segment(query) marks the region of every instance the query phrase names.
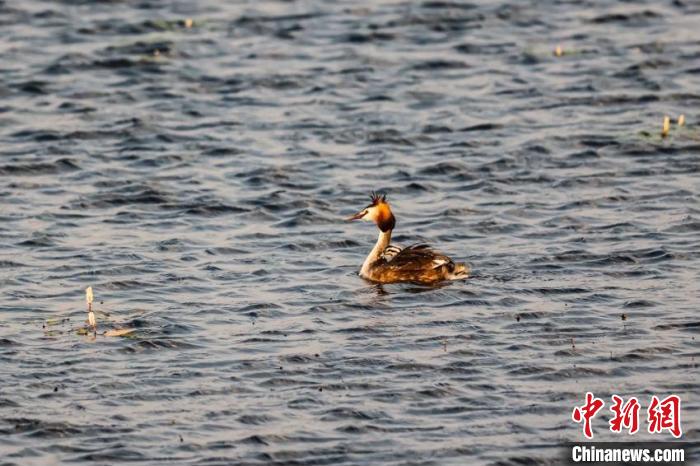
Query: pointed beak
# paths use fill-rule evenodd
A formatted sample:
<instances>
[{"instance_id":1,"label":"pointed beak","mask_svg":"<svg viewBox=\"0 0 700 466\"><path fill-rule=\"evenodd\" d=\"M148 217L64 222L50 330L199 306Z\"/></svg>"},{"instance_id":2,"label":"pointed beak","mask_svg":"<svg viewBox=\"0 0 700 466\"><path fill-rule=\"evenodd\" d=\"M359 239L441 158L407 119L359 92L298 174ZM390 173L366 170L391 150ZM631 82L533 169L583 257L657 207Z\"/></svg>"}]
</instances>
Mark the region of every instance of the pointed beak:
<instances>
[{"instance_id":1,"label":"pointed beak","mask_svg":"<svg viewBox=\"0 0 700 466\"><path fill-rule=\"evenodd\" d=\"M366 211L362 211L346 219L346 221L351 221L360 219L364 217L365 214L366 216Z\"/></svg>"}]
</instances>

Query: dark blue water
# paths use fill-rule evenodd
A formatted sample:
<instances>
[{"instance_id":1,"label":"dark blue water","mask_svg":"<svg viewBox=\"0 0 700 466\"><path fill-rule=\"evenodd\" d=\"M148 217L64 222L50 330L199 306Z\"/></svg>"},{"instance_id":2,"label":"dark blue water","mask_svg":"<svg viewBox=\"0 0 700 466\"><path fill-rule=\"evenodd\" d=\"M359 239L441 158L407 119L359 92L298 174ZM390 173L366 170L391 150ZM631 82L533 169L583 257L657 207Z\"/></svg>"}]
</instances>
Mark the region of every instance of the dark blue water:
<instances>
[{"instance_id":1,"label":"dark blue water","mask_svg":"<svg viewBox=\"0 0 700 466\"><path fill-rule=\"evenodd\" d=\"M559 464L562 444L583 438L570 413L589 390L608 401L611 393L638 397L645 409L652 394L682 396L684 439L698 439L700 298L700 4L694 1L654 2L340 2L5 1L0 5L0 465L91 464L266 464L367 465ZM429 242L475 271L469 280L435 288L367 284L356 273L377 236L374 227L341 220L366 204L370 189L386 192L397 217L396 243ZM86 317L83 289L94 287L99 335L78 335ZM621 440L607 431L607 412L593 422L597 440ZM129 337L109 338L100 333L123 326L136 329ZM669 137L660 138L663 115L673 118ZM669 434L633 437L669 440Z\"/></svg>"}]
</instances>

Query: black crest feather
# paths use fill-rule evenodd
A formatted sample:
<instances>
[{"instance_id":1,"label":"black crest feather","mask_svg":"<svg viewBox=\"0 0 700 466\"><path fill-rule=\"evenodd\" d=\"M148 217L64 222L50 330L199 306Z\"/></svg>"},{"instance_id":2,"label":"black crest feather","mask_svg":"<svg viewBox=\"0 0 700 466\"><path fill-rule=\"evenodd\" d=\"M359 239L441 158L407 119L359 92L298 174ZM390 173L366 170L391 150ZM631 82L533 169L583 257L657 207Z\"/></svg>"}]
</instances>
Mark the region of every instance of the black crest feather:
<instances>
[{"instance_id":1,"label":"black crest feather","mask_svg":"<svg viewBox=\"0 0 700 466\"><path fill-rule=\"evenodd\" d=\"M376 205L380 202L386 202L386 194L380 194L373 191L370 193L370 197L372 201L372 205Z\"/></svg>"}]
</instances>

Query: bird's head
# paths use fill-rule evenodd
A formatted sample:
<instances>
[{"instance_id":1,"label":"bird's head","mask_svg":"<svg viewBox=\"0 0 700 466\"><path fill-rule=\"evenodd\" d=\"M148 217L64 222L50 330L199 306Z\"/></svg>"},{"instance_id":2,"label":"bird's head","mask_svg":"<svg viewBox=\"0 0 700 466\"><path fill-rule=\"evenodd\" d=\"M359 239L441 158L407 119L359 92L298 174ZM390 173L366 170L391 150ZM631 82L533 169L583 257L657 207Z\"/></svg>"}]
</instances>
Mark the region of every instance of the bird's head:
<instances>
[{"instance_id":1,"label":"bird's head","mask_svg":"<svg viewBox=\"0 0 700 466\"><path fill-rule=\"evenodd\" d=\"M373 192L370 194L372 202L370 204L347 220L361 220L374 222L381 231L386 232L394 229L395 225L395 218L386 199L386 195L380 195Z\"/></svg>"}]
</instances>

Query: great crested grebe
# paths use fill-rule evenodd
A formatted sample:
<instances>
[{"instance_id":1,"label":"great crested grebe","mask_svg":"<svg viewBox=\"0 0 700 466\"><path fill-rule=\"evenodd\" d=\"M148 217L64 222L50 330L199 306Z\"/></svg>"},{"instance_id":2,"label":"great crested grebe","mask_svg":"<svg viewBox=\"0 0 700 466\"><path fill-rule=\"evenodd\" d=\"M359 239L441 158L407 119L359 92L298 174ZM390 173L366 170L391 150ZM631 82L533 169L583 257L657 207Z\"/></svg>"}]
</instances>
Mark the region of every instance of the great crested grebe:
<instances>
[{"instance_id":1,"label":"great crested grebe","mask_svg":"<svg viewBox=\"0 0 700 466\"><path fill-rule=\"evenodd\" d=\"M424 244L417 244L403 248L390 244L391 235L396 223L395 218L386 199L386 195L371 193L372 203L347 220L358 220L371 221L375 223L380 231L377 242L365 260L360 271L360 276L368 280L381 283L402 282L433 283L444 280L467 278L469 269L464 263L456 263L447 256L437 253Z\"/></svg>"}]
</instances>

